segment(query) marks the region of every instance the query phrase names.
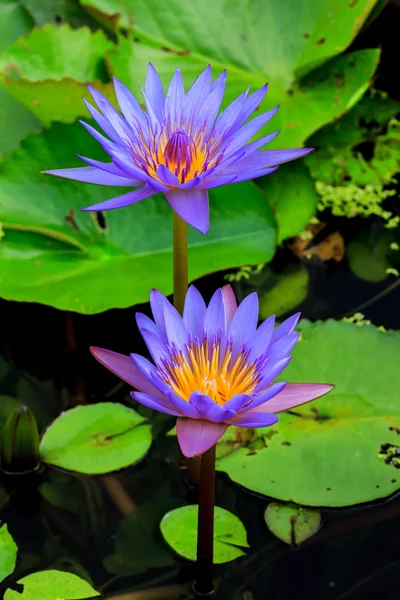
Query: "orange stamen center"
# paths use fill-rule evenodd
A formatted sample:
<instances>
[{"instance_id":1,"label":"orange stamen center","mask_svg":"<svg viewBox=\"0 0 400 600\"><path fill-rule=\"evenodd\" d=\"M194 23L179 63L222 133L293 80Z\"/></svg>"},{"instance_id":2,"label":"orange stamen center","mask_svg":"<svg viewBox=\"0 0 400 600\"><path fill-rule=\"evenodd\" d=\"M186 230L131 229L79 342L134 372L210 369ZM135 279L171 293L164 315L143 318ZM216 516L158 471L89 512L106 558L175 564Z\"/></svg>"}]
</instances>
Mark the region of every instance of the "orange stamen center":
<instances>
[{"instance_id":1,"label":"orange stamen center","mask_svg":"<svg viewBox=\"0 0 400 600\"><path fill-rule=\"evenodd\" d=\"M191 343L187 350L187 357L181 352L174 354L169 361L165 361L162 375L164 380L182 399L189 400L192 392L198 391L208 396L218 404L223 406L230 398L242 393L251 395L258 384L256 364L247 362L247 356L244 352L240 352L235 360L232 360L232 352L228 346L223 355L220 355L220 342L215 342L210 350L208 340L204 340L203 343Z\"/></svg>"}]
</instances>

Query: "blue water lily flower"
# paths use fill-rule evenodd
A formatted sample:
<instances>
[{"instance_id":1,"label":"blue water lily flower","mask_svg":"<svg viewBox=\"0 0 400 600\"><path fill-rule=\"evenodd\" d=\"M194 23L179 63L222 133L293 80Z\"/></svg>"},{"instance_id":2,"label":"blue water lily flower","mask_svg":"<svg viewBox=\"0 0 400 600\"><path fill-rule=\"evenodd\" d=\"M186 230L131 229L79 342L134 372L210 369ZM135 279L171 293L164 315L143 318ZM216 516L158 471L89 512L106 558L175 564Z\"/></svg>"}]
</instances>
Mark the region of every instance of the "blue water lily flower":
<instances>
[{"instance_id":1,"label":"blue water lily flower","mask_svg":"<svg viewBox=\"0 0 400 600\"><path fill-rule=\"evenodd\" d=\"M190 287L186 296L183 318L160 292L153 290L150 299L154 321L143 314L137 313L137 325L154 362L136 354L126 356L101 348L91 348L92 353L99 362L137 390L131 394L136 401L152 409L177 417L177 436L184 456L192 457L203 453L219 440L229 426L256 428L270 426L278 420L275 413L292 408L317 398L331 391L334 386L323 383L290 383L275 381L291 360L291 352L300 336L294 332L300 313L294 315L274 329L275 319L272 315L258 327L258 298L256 293L250 294L238 307L230 285L216 291L208 305L194 286Z\"/></svg>"},{"instance_id":2,"label":"blue water lily flower","mask_svg":"<svg viewBox=\"0 0 400 600\"><path fill-rule=\"evenodd\" d=\"M267 84L249 96L249 89L236 98L223 112L218 115L224 95L226 75L225 71L213 82L209 65L185 94L181 73L177 69L170 83L166 97L157 70L149 63L144 91L145 112L132 93L118 79L114 78L115 91L121 113L116 110L102 94L90 86L89 90L99 110L84 100L90 115L108 137L103 135L87 123L81 123L111 157L111 162L107 163L80 156L89 166L77 168L50 170L45 173L65 178L94 184L138 188L122 195L84 209L91 211L107 210L127 206L161 192L177 214L189 224L205 234L209 228L209 212L208 189L223 185L257 178L275 171L280 164L305 155L312 149L260 150L279 134L279 130L250 143L255 134L274 116L279 107L275 107L247 122L264 98L267 91Z\"/></svg>"}]
</instances>

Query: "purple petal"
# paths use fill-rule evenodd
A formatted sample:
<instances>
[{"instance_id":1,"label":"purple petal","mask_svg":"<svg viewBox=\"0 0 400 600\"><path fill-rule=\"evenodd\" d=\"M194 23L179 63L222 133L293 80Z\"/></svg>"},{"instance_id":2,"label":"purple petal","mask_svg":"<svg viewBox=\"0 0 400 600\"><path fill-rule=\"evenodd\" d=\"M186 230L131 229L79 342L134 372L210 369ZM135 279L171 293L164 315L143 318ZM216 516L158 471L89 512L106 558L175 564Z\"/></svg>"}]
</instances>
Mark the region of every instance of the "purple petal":
<instances>
[{"instance_id":1,"label":"purple petal","mask_svg":"<svg viewBox=\"0 0 400 600\"><path fill-rule=\"evenodd\" d=\"M178 417L182 414L172 408L173 407L164 402L160 401L160 399L154 396L147 394L139 392L131 392L132 398L141 404L151 409L167 414Z\"/></svg>"},{"instance_id":2,"label":"purple petal","mask_svg":"<svg viewBox=\"0 0 400 600\"><path fill-rule=\"evenodd\" d=\"M70 168L44 171L42 173L67 179L106 186L122 186L120 187L128 186L133 187L139 184L136 180L118 176L99 169L95 167L88 167Z\"/></svg>"},{"instance_id":3,"label":"purple petal","mask_svg":"<svg viewBox=\"0 0 400 600\"><path fill-rule=\"evenodd\" d=\"M79 119L80 124L90 133L95 140L99 142L102 147L110 156L116 148L115 143L109 140L100 133L90 125Z\"/></svg>"},{"instance_id":4,"label":"purple petal","mask_svg":"<svg viewBox=\"0 0 400 600\"><path fill-rule=\"evenodd\" d=\"M227 332L233 317L237 309L237 302L231 285L227 284L221 288L223 299L225 311L225 326Z\"/></svg>"},{"instance_id":5,"label":"purple petal","mask_svg":"<svg viewBox=\"0 0 400 600\"><path fill-rule=\"evenodd\" d=\"M183 107L185 120L188 132L192 134L195 129L196 117L198 115L200 107L202 106L209 95L211 91L211 76L212 74L210 65L208 65L201 75L197 78L186 94Z\"/></svg>"},{"instance_id":6,"label":"purple petal","mask_svg":"<svg viewBox=\"0 0 400 600\"><path fill-rule=\"evenodd\" d=\"M164 113L165 119L172 124L170 125L179 124L181 120L182 110L185 96L181 72L178 68L174 74L170 83L165 100Z\"/></svg>"},{"instance_id":7,"label":"purple petal","mask_svg":"<svg viewBox=\"0 0 400 600\"><path fill-rule=\"evenodd\" d=\"M192 285L191 285L188 290L186 297L184 306L183 319L186 326L191 335L192 339L196 337L200 339L202 338L203 332L204 319L206 311L206 305L199 291Z\"/></svg>"},{"instance_id":8,"label":"purple petal","mask_svg":"<svg viewBox=\"0 0 400 600\"><path fill-rule=\"evenodd\" d=\"M282 337L274 343L268 348L267 355L268 359L275 359L289 354L292 350L296 344L301 334L292 333Z\"/></svg>"},{"instance_id":9,"label":"purple petal","mask_svg":"<svg viewBox=\"0 0 400 600\"><path fill-rule=\"evenodd\" d=\"M262 371L264 376L257 386L255 390L255 394L259 393L265 388L284 370L291 360L292 357L288 356L290 357L281 358L271 361L267 360L266 364Z\"/></svg>"},{"instance_id":10,"label":"purple petal","mask_svg":"<svg viewBox=\"0 0 400 600\"><path fill-rule=\"evenodd\" d=\"M232 340L232 358L234 359L243 346L254 336L257 327L259 306L257 293L254 292L246 297L241 303L235 313L229 327L228 334L228 338Z\"/></svg>"},{"instance_id":11,"label":"purple petal","mask_svg":"<svg viewBox=\"0 0 400 600\"><path fill-rule=\"evenodd\" d=\"M150 295L150 304L154 320L159 328L166 333L165 322L165 315L164 310L166 305L170 304L167 298L160 292L156 289L152 289Z\"/></svg>"},{"instance_id":12,"label":"purple petal","mask_svg":"<svg viewBox=\"0 0 400 600\"><path fill-rule=\"evenodd\" d=\"M101 93L90 85L87 86L87 87L94 100L101 111L121 140L122 140L129 146L132 136L132 131L129 125L121 115ZM104 129L106 133L108 132Z\"/></svg>"},{"instance_id":13,"label":"purple petal","mask_svg":"<svg viewBox=\"0 0 400 600\"><path fill-rule=\"evenodd\" d=\"M175 346L178 350L185 351L189 341L189 332L179 312L168 302L164 306L165 328L169 344Z\"/></svg>"},{"instance_id":14,"label":"purple petal","mask_svg":"<svg viewBox=\"0 0 400 600\"><path fill-rule=\"evenodd\" d=\"M222 290L218 289L213 295L206 310L204 321L204 330L210 343L213 343L216 339L220 339L222 334L225 334L225 311Z\"/></svg>"},{"instance_id":15,"label":"purple petal","mask_svg":"<svg viewBox=\"0 0 400 600\"><path fill-rule=\"evenodd\" d=\"M267 350L273 333L275 321L275 316L273 315L265 320L257 330L253 337L251 341L251 348L249 356L249 362L253 361L260 356L264 355Z\"/></svg>"},{"instance_id":16,"label":"purple petal","mask_svg":"<svg viewBox=\"0 0 400 600\"><path fill-rule=\"evenodd\" d=\"M330 392L334 387L334 385L318 383L288 383L284 389L273 398L264 404L258 407L258 411L266 411L275 413L290 409L318 398Z\"/></svg>"},{"instance_id":17,"label":"purple petal","mask_svg":"<svg viewBox=\"0 0 400 600\"><path fill-rule=\"evenodd\" d=\"M265 169L247 170L243 170L235 165L234 165L229 169L233 172L238 172L234 180L234 183L238 183L246 181L268 175L278 170L279 167L274 167Z\"/></svg>"},{"instance_id":18,"label":"purple petal","mask_svg":"<svg viewBox=\"0 0 400 600\"><path fill-rule=\"evenodd\" d=\"M157 365L162 363L163 359L168 355L168 351L167 347L163 341L161 341L160 336L156 334L151 330L144 328L142 328L140 332L144 341L153 360ZM131 353L131 357L135 356Z\"/></svg>"},{"instance_id":19,"label":"purple petal","mask_svg":"<svg viewBox=\"0 0 400 600\"><path fill-rule=\"evenodd\" d=\"M281 392L286 386L286 382L281 381L271 384L267 389L252 397L251 402L248 404L243 412L249 412L262 405ZM268 404L268 412L272 412Z\"/></svg>"},{"instance_id":20,"label":"purple petal","mask_svg":"<svg viewBox=\"0 0 400 600\"><path fill-rule=\"evenodd\" d=\"M191 393L190 400L190 404L194 406L198 412L201 418L203 418L213 422L224 422L231 418L235 415L236 411L230 409L226 409L225 406L221 406L215 403L209 396L205 395L198 391Z\"/></svg>"},{"instance_id":21,"label":"purple petal","mask_svg":"<svg viewBox=\"0 0 400 600\"><path fill-rule=\"evenodd\" d=\"M237 182L238 176L231 174L228 175L219 174L209 177L205 176L202 180L198 185L198 189L210 189L218 187L232 183Z\"/></svg>"},{"instance_id":22,"label":"purple petal","mask_svg":"<svg viewBox=\"0 0 400 600\"><path fill-rule=\"evenodd\" d=\"M106 368L133 387L139 390L153 395L158 397L162 397L159 391L153 386L145 375L133 363L130 357L112 351L97 347L91 347L90 350L95 359Z\"/></svg>"},{"instance_id":23,"label":"purple petal","mask_svg":"<svg viewBox=\"0 0 400 600\"><path fill-rule=\"evenodd\" d=\"M283 150L272 150L258 151L251 155L243 158L236 163L236 166L244 169L263 169L269 167L278 165L294 159L299 158L311 152L314 149L306 148L301 149Z\"/></svg>"},{"instance_id":24,"label":"purple petal","mask_svg":"<svg viewBox=\"0 0 400 600\"><path fill-rule=\"evenodd\" d=\"M176 428L178 440L182 453L187 457L191 457L203 454L210 448L220 439L227 429L227 425L223 423L215 423L199 419L195 420L192 419L178 418Z\"/></svg>"},{"instance_id":25,"label":"purple petal","mask_svg":"<svg viewBox=\"0 0 400 600\"><path fill-rule=\"evenodd\" d=\"M182 416L187 417L193 419L199 419L200 415L196 407L192 405L189 401L182 398L177 394L170 388L166 392L166 396L169 401L174 408L179 411Z\"/></svg>"},{"instance_id":26,"label":"purple petal","mask_svg":"<svg viewBox=\"0 0 400 600\"><path fill-rule=\"evenodd\" d=\"M165 193L165 197L175 212L190 225L205 235L209 229L209 207L208 194L207 190L201 190L197 189L187 190L176 189Z\"/></svg>"},{"instance_id":27,"label":"purple petal","mask_svg":"<svg viewBox=\"0 0 400 600\"><path fill-rule=\"evenodd\" d=\"M158 177L165 185L170 186L175 186L179 184L179 180L177 176L173 173L171 172L169 168L162 164L158 166L156 173Z\"/></svg>"},{"instance_id":28,"label":"purple petal","mask_svg":"<svg viewBox=\"0 0 400 600\"><path fill-rule=\"evenodd\" d=\"M232 154L242 147L275 115L279 107L275 107L269 111L258 116L238 130L227 147L227 153Z\"/></svg>"},{"instance_id":29,"label":"purple petal","mask_svg":"<svg viewBox=\"0 0 400 600\"><path fill-rule=\"evenodd\" d=\"M144 357L135 353L131 353L130 358L132 362L138 370L152 385L157 390L157 394L151 393L154 395L156 395L161 398L165 398L164 390L155 384L159 378L157 369L154 364ZM145 390L139 390L142 391L147 391Z\"/></svg>"},{"instance_id":30,"label":"purple petal","mask_svg":"<svg viewBox=\"0 0 400 600\"><path fill-rule=\"evenodd\" d=\"M136 190L109 200L100 203L92 206L83 208L82 211L96 211L109 210L123 207L140 201L153 195L154 195L154 191L148 187L145 186Z\"/></svg>"},{"instance_id":31,"label":"purple petal","mask_svg":"<svg viewBox=\"0 0 400 600\"><path fill-rule=\"evenodd\" d=\"M77 157L91 166L96 167L96 168L107 172L113 175L117 175L119 177L126 178L126 173L117 167L113 162L109 163L105 163L100 161L83 156L78 154ZM130 184L134 187L137 187L141 185L143 179L135 179L127 178L134 183Z\"/></svg>"},{"instance_id":32,"label":"purple petal","mask_svg":"<svg viewBox=\"0 0 400 600\"><path fill-rule=\"evenodd\" d=\"M281 323L273 332L271 340L271 344L272 344L279 340L283 336L285 336L293 332L299 320L301 314L300 312L293 315Z\"/></svg>"},{"instance_id":33,"label":"purple petal","mask_svg":"<svg viewBox=\"0 0 400 600\"><path fill-rule=\"evenodd\" d=\"M251 401L251 397L247 394L237 394L228 401L224 406L224 408L229 409L236 411L240 411L242 409Z\"/></svg>"},{"instance_id":34,"label":"purple petal","mask_svg":"<svg viewBox=\"0 0 400 600\"><path fill-rule=\"evenodd\" d=\"M235 128L235 129L240 128L260 105L264 98L267 92L268 88L268 82L263 87L258 90L251 95L247 97L241 110L236 120L233 125L232 129ZM275 109L278 110L279 106Z\"/></svg>"},{"instance_id":35,"label":"purple petal","mask_svg":"<svg viewBox=\"0 0 400 600\"><path fill-rule=\"evenodd\" d=\"M229 105L225 109L218 117L214 129L212 133L214 139L218 139L220 136L225 137L229 135L233 129L236 121L244 105L248 92L244 92Z\"/></svg>"},{"instance_id":36,"label":"purple petal","mask_svg":"<svg viewBox=\"0 0 400 600\"><path fill-rule=\"evenodd\" d=\"M136 316L136 322L141 333L145 329L149 331L155 335L159 339L160 343L164 344L168 344L168 340L165 331L161 330L150 318L145 315L141 313L136 313L135 318Z\"/></svg>"},{"instance_id":37,"label":"purple petal","mask_svg":"<svg viewBox=\"0 0 400 600\"><path fill-rule=\"evenodd\" d=\"M159 122L162 122L163 116L164 106L165 102L164 91L160 78L156 70L153 65L149 63L146 77L145 88L145 93L150 103Z\"/></svg>"},{"instance_id":38,"label":"purple petal","mask_svg":"<svg viewBox=\"0 0 400 600\"><path fill-rule=\"evenodd\" d=\"M254 412L250 413L245 413L237 415L231 419L228 424L231 425L251 428L255 428L264 427L272 425L278 421L278 417L273 414L265 412Z\"/></svg>"},{"instance_id":39,"label":"purple petal","mask_svg":"<svg viewBox=\"0 0 400 600\"><path fill-rule=\"evenodd\" d=\"M147 124L144 113L138 102L130 90L115 77L113 79L116 96L122 112L130 125L136 127L138 126L144 130L147 130Z\"/></svg>"},{"instance_id":40,"label":"purple petal","mask_svg":"<svg viewBox=\"0 0 400 600\"><path fill-rule=\"evenodd\" d=\"M196 121L205 133L206 138L208 137L214 125L215 120L220 109L224 94L226 79L226 71L223 71L219 77L215 81L212 85L212 89L210 94L200 109L198 115L196 115Z\"/></svg>"},{"instance_id":41,"label":"purple petal","mask_svg":"<svg viewBox=\"0 0 400 600\"><path fill-rule=\"evenodd\" d=\"M92 118L108 136L112 141L118 144L122 143L126 144L128 140L125 134L122 139L112 126L109 120L105 117L98 111L83 97L83 101L89 113Z\"/></svg>"}]
</instances>

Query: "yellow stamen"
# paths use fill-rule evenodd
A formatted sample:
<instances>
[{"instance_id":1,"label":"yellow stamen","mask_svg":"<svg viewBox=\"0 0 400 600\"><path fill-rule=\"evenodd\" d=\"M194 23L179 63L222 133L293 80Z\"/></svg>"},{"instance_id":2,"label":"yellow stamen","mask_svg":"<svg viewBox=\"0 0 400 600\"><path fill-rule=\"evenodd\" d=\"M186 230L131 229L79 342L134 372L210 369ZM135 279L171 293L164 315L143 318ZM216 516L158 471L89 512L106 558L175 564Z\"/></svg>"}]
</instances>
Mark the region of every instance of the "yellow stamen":
<instances>
[{"instance_id":1,"label":"yellow stamen","mask_svg":"<svg viewBox=\"0 0 400 600\"><path fill-rule=\"evenodd\" d=\"M247 357L242 351L232 363L232 354L231 349L227 347L221 359L219 342L214 343L211 352L209 352L209 344L207 338L200 344L191 343L187 351L187 357L182 353L175 353L164 369L162 374L165 381L181 398L188 400L195 390L207 395L219 405L223 405L235 395L243 393L251 395L258 382L255 363L247 363Z\"/></svg>"}]
</instances>

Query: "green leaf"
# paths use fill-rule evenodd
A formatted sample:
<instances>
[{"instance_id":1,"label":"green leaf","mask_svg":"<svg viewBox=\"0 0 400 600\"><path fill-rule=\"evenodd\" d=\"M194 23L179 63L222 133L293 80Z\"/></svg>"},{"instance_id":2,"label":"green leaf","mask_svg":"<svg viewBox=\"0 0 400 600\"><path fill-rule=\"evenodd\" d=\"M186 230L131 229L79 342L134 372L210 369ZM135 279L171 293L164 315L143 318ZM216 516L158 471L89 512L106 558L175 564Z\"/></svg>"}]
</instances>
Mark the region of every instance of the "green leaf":
<instances>
[{"instance_id":1,"label":"green leaf","mask_svg":"<svg viewBox=\"0 0 400 600\"><path fill-rule=\"evenodd\" d=\"M90 82L100 91L111 99L115 98L111 83L102 83L108 79L104 62L104 54L114 46L100 30L93 34L88 28L73 30L67 25L58 27L48 24L39 29L35 29L27 36L20 38L0 55L0 78L10 95L28 108L43 124L48 125L53 121L72 122L79 116L87 116L87 111L82 100L82 96L91 99L85 85Z\"/></svg>"},{"instance_id":2,"label":"green leaf","mask_svg":"<svg viewBox=\"0 0 400 600\"><path fill-rule=\"evenodd\" d=\"M99 25L83 8L76 0L40 0L40 3L36 0L20 0L20 2L26 9L34 20L35 24L40 27L50 22L57 24L66 23L75 28L87 26L93 29L98 29Z\"/></svg>"},{"instance_id":3,"label":"green leaf","mask_svg":"<svg viewBox=\"0 0 400 600\"><path fill-rule=\"evenodd\" d=\"M218 469L226 472L233 481L252 491L281 500L309 506L347 506L386 497L400 489L400 479L395 451L400 448L400 383L397 362L400 349L400 333L382 333L372 326L359 327L352 324L330 320L324 323L301 322L302 338L293 351L293 359L284 372L285 382L318 382L333 383L336 387L330 394L318 400L279 415L279 422L272 427L253 430L229 428L219 445Z\"/></svg>"},{"instance_id":4,"label":"green leaf","mask_svg":"<svg viewBox=\"0 0 400 600\"><path fill-rule=\"evenodd\" d=\"M196 561L198 505L190 505L178 508L166 514L160 523L161 531L167 543L180 555L189 560ZM240 547L248 548L246 530L239 518L222 508L214 506L214 564L229 562L245 554Z\"/></svg>"},{"instance_id":5,"label":"green leaf","mask_svg":"<svg viewBox=\"0 0 400 600\"><path fill-rule=\"evenodd\" d=\"M11 160L0 165L0 219L3 223L5 234L0 244L0 284L2 296L9 299L40 302L65 310L95 313L114 307L124 307L148 300L150 291L154 287L167 294L172 291L172 211L163 196L153 197L128 208L105 212L106 231L101 229L91 213L80 213L81 208L121 194L127 190L65 181L40 174L43 169L68 167L79 163L72 157L78 152L101 158L97 143L77 124L69 126L56 125L42 135L29 137ZM191 229L189 233L190 262L189 275L192 280L211 272L246 264L256 264L270 260L275 250L275 221L262 192L252 183L246 182L210 191L211 228L207 237Z\"/></svg>"},{"instance_id":6,"label":"green leaf","mask_svg":"<svg viewBox=\"0 0 400 600\"><path fill-rule=\"evenodd\" d=\"M390 245L392 237L387 231L375 242L372 232L359 235L347 245L346 252L350 268L356 276L367 281L374 282L382 281L387 278L387 269L392 265L387 257L391 254Z\"/></svg>"},{"instance_id":7,"label":"green leaf","mask_svg":"<svg viewBox=\"0 0 400 600\"><path fill-rule=\"evenodd\" d=\"M82 600L100 595L90 584L73 574L54 570L48 570L31 574L19 580L18 584L23 586L23 591L16 591L9 589L5 592L4 600L39 600L73 600Z\"/></svg>"},{"instance_id":8,"label":"green leaf","mask_svg":"<svg viewBox=\"0 0 400 600\"><path fill-rule=\"evenodd\" d=\"M0 85L0 121L1 125L0 146L0 158L4 155L6 155L19 144L20 140L29 133L40 131L40 123L35 119L31 113L17 102ZM30 29L33 24L32 19L21 5L14 0L3 0L0 6L0 52L22 35L26 34Z\"/></svg>"},{"instance_id":9,"label":"green leaf","mask_svg":"<svg viewBox=\"0 0 400 600\"><path fill-rule=\"evenodd\" d=\"M112 557L112 562L107 556L106 568L110 567L111 572L129 574L137 574L151 568L159 568L174 564L174 558L169 550L160 534L159 527L160 522L166 513L182 505L182 501L176 498L171 498L168 489L164 486L157 491L157 498L137 507L127 516L119 522L117 532L115 544L115 551Z\"/></svg>"},{"instance_id":10,"label":"green leaf","mask_svg":"<svg viewBox=\"0 0 400 600\"><path fill-rule=\"evenodd\" d=\"M282 168L276 173L271 176L266 176L256 180L256 184L263 190L273 211L278 223L278 232L279 230L278 242L281 242L287 238L292 237L304 230L311 217L315 212L319 197L315 189L314 182L308 170L301 161L296 161Z\"/></svg>"},{"instance_id":11,"label":"green leaf","mask_svg":"<svg viewBox=\"0 0 400 600\"><path fill-rule=\"evenodd\" d=\"M7 524L4 524L0 529L0 583L10 575L12 574L15 568L16 564L18 548L8 530Z\"/></svg>"},{"instance_id":12,"label":"green leaf","mask_svg":"<svg viewBox=\"0 0 400 600\"><path fill-rule=\"evenodd\" d=\"M131 465L142 459L149 449L152 441L150 425L143 425L144 419L131 409L119 404L109 403L101 403L93 405L79 406L63 413L53 422L45 432L40 445L42 460L48 464L81 473L90 474L99 474L111 472Z\"/></svg>"},{"instance_id":13,"label":"green leaf","mask_svg":"<svg viewBox=\"0 0 400 600\"><path fill-rule=\"evenodd\" d=\"M188 87L206 66L210 62L216 76L226 67L228 75L223 107L227 105L250 86L253 90L259 88L269 81L269 90L266 98L258 108L260 112L280 104L280 110L270 123L259 132L258 136L280 129L281 133L268 147L286 147L302 145L306 138L353 106L365 92L379 60L379 50L363 50L335 58L297 82L283 87L274 81L270 73L264 71L259 64L260 57L269 55L259 53L257 62L250 67L241 67L230 57L226 56L224 62L208 55L202 57L189 46L190 52L182 51L174 52L150 46L142 42L136 43L129 39L123 39L117 48L109 52L107 62L111 71L137 94L137 98L142 101L138 88L144 83L148 62L152 62L158 71L165 87L167 86L176 68L181 70L185 85ZM223 40L222 31L228 32L229 28L225 21L217 26L220 30L217 38L211 38L209 30L204 40L209 41L213 39ZM226 42L228 52L234 54L236 47L240 45L237 38ZM267 66L282 64L271 56ZM207 14L204 26L208 31L210 22ZM266 3L263 8L257 7L258 12L268 10ZM288 48L287 37L279 34ZM242 19L238 13L238 22L246 22L247 17ZM160 46L165 46L165 41L159 40ZM270 38L262 32L263 40ZM164 4L164 12L171 4ZM252 31L248 41L254 40ZM213 4L218 6L222 0ZM172 30L177 31L176 24ZM246 52L241 56L246 57Z\"/></svg>"},{"instance_id":14,"label":"green leaf","mask_svg":"<svg viewBox=\"0 0 400 600\"><path fill-rule=\"evenodd\" d=\"M386 131L387 122L396 114L400 112L400 102L383 96L381 92L375 92L360 101L357 105L338 121L328 125L311 137L308 143L318 149L306 157L305 161L311 172L313 178L330 184L339 185L353 183L360 185L388 183L392 177L399 169L400 148L398 127L393 126ZM369 151L371 158L367 161L359 151L362 143L368 143L370 147Z\"/></svg>"},{"instance_id":15,"label":"green leaf","mask_svg":"<svg viewBox=\"0 0 400 600\"><path fill-rule=\"evenodd\" d=\"M268 506L265 512L265 520L269 529L274 535L287 544L296 546L309 538L317 532L321 523L321 514L319 510L307 508L295 505L271 502Z\"/></svg>"}]
</instances>

